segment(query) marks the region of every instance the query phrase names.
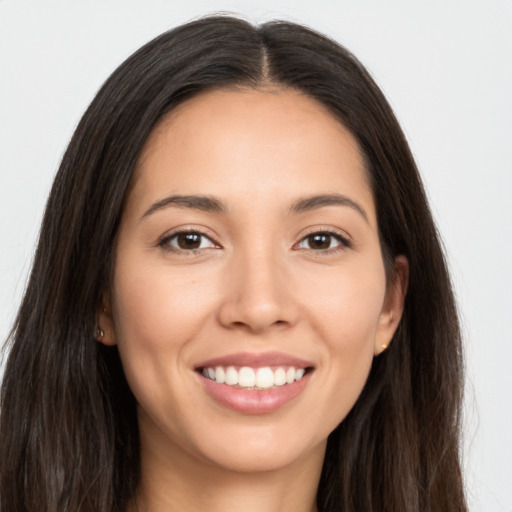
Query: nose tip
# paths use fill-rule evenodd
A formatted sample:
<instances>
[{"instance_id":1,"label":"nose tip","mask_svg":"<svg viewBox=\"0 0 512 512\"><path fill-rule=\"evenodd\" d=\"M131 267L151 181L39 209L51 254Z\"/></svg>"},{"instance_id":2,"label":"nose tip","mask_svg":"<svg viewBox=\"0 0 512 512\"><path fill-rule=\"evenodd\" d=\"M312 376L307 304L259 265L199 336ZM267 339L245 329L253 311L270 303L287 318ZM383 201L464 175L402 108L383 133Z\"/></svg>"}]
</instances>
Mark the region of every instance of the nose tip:
<instances>
[{"instance_id":1,"label":"nose tip","mask_svg":"<svg viewBox=\"0 0 512 512\"><path fill-rule=\"evenodd\" d=\"M260 260L251 264L247 263L232 267L227 282L230 283L219 311L219 321L225 327L243 329L249 332L260 333L270 328L283 328L293 324L297 317L290 292L290 280L286 278L284 270L274 261L264 262Z\"/></svg>"},{"instance_id":2,"label":"nose tip","mask_svg":"<svg viewBox=\"0 0 512 512\"><path fill-rule=\"evenodd\" d=\"M225 303L221 309L219 317L222 324L227 327L236 328L241 328L255 333L259 333L272 326L284 326L290 322L284 317L286 316L283 312L284 307L279 304L258 298L254 296L248 298L245 296L237 300L233 300Z\"/></svg>"}]
</instances>

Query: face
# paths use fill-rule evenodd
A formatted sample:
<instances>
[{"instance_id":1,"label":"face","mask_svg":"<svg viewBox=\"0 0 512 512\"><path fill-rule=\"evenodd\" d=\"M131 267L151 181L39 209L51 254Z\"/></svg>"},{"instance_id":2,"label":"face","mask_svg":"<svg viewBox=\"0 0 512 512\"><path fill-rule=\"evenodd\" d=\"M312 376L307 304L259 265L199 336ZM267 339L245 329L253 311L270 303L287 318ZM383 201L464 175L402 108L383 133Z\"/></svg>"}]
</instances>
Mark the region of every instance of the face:
<instances>
[{"instance_id":1,"label":"face","mask_svg":"<svg viewBox=\"0 0 512 512\"><path fill-rule=\"evenodd\" d=\"M152 133L140 158L118 235L113 282L100 318L107 343L117 343L126 376L137 401L142 449L157 457L163 454L238 471L277 469L323 455L328 434L343 420L361 393L374 357L389 343L400 318L403 294L400 283L386 283L374 203L357 143L347 130L314 100L292 90L263 91L210 91L181 104Z\"/></svg>"}]
</instances>

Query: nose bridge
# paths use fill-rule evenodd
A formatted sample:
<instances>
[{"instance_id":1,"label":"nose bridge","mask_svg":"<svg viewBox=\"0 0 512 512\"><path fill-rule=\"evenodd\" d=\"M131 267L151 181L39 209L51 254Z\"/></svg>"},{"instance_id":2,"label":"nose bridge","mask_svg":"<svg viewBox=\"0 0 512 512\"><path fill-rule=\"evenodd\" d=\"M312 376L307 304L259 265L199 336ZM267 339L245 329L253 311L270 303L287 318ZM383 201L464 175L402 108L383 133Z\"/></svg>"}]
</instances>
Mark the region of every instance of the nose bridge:
<instances>
[{"instance_id":1,"label":"nose bridge","mask_svg":"<svg viewBox=\"0 0 512 512\"><path fill-rule=\"evenodd\" d=\"M290 297L289 282L285 263L277 248L267 240L235 250L228 269L229 286L221 311L221 320L224 324L232 326L242 326L254 332L261 331L273 325L291 324L294 320L293 309Z\"/></svg>"}]
</instances>

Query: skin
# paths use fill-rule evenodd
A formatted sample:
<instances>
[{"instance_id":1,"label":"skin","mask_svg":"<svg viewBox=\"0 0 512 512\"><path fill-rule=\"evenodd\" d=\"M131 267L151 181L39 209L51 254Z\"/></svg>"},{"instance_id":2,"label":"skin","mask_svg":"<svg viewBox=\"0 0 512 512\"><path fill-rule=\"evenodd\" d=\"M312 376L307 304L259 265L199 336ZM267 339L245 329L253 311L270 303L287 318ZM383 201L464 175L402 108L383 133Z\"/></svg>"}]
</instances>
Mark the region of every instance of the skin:
<instances>
[{"instance_id":1,"label":"skin","mask_svg":"<svg viewBox=\"0 0 512 512\"><path fill-rule=\"evenodd\" d=\"M375 206L358 146L351 134L318 103L295 90L208 91L180 105L157 126L143 150L120 226L113 281L99 316L107 344L117 344L129 384L137 400L142 452L142 480L135 509L156 512L174 510L247 511L315 511L315 497L328 435L350 411L364 386L374 357L389 344L401 317L407 277L407 262L403 256L395 260L396 271L387 284L378 234ZM223 407L205 392L195 368L201 361L238 352L260 353L280 351L313 362L314 369L304 390L286 406L267 414L245 414ZM155 208L158 201L177 194L215 197L226 211L207 211L176 204ZM292 206L302 199L325 194L349 198L349 204L329 204L295 212ZM199 250L181 249L174 234L178 231L204 232ZM319 248L308 235L332 231Z\"/></svg>"}]
</instances>

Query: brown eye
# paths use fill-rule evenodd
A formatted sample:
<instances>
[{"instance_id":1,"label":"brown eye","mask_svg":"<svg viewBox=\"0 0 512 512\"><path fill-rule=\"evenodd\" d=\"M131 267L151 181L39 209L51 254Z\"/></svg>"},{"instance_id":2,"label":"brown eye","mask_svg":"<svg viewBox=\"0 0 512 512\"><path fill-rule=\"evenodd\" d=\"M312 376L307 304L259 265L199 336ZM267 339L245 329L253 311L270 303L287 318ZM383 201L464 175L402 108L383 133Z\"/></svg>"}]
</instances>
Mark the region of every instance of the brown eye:
<instances>
[{"instance_id":1,"label":"brown eye","mask_svg":"<svg viewBox=\"0 0 512 512\"><path fill-rule=\"evenodd\" d=\"M332 238L329 234L321 233L317 233L319 234L314 234L307 237L307 241L309 248L323 250L331 248L331 238Z\"/></svg>"},{"instance_id":2,"label":"brown eye","mask_svg":"<svg viewBox=\"0 0 512 512\"><path fill-rule=\"evenodd\" d=\"M211 239L202 233L193 231L183 231L175 234L162 240L161 245L170 249L171 250L192 251L207 248L217 247Z\"/></svg>"},{"instance_id":3,"label":"brown eye","mask_svg":"<svg viewBox=\"0 0 512 512\"><path fill-rule=\"evenodd\" d=\"M301 240L298 247L301 249L307 249L315 251L326 251L342 247L350 247L349 241L340 235L335 233L325 232L315 232L317 233L312 233Z\"/></svg>"},{"instance_id":4,"label":"brown eye","mask_svg":"<svg viewBox=\"0 0 512 512\"><path fill-rule=\"evenodd\" d=\"M181 249L198 249L201 244L201 237L203 236L198 233L182 233L176 236L176 240L177 246Z\"/></svg>"}]
</instances>

